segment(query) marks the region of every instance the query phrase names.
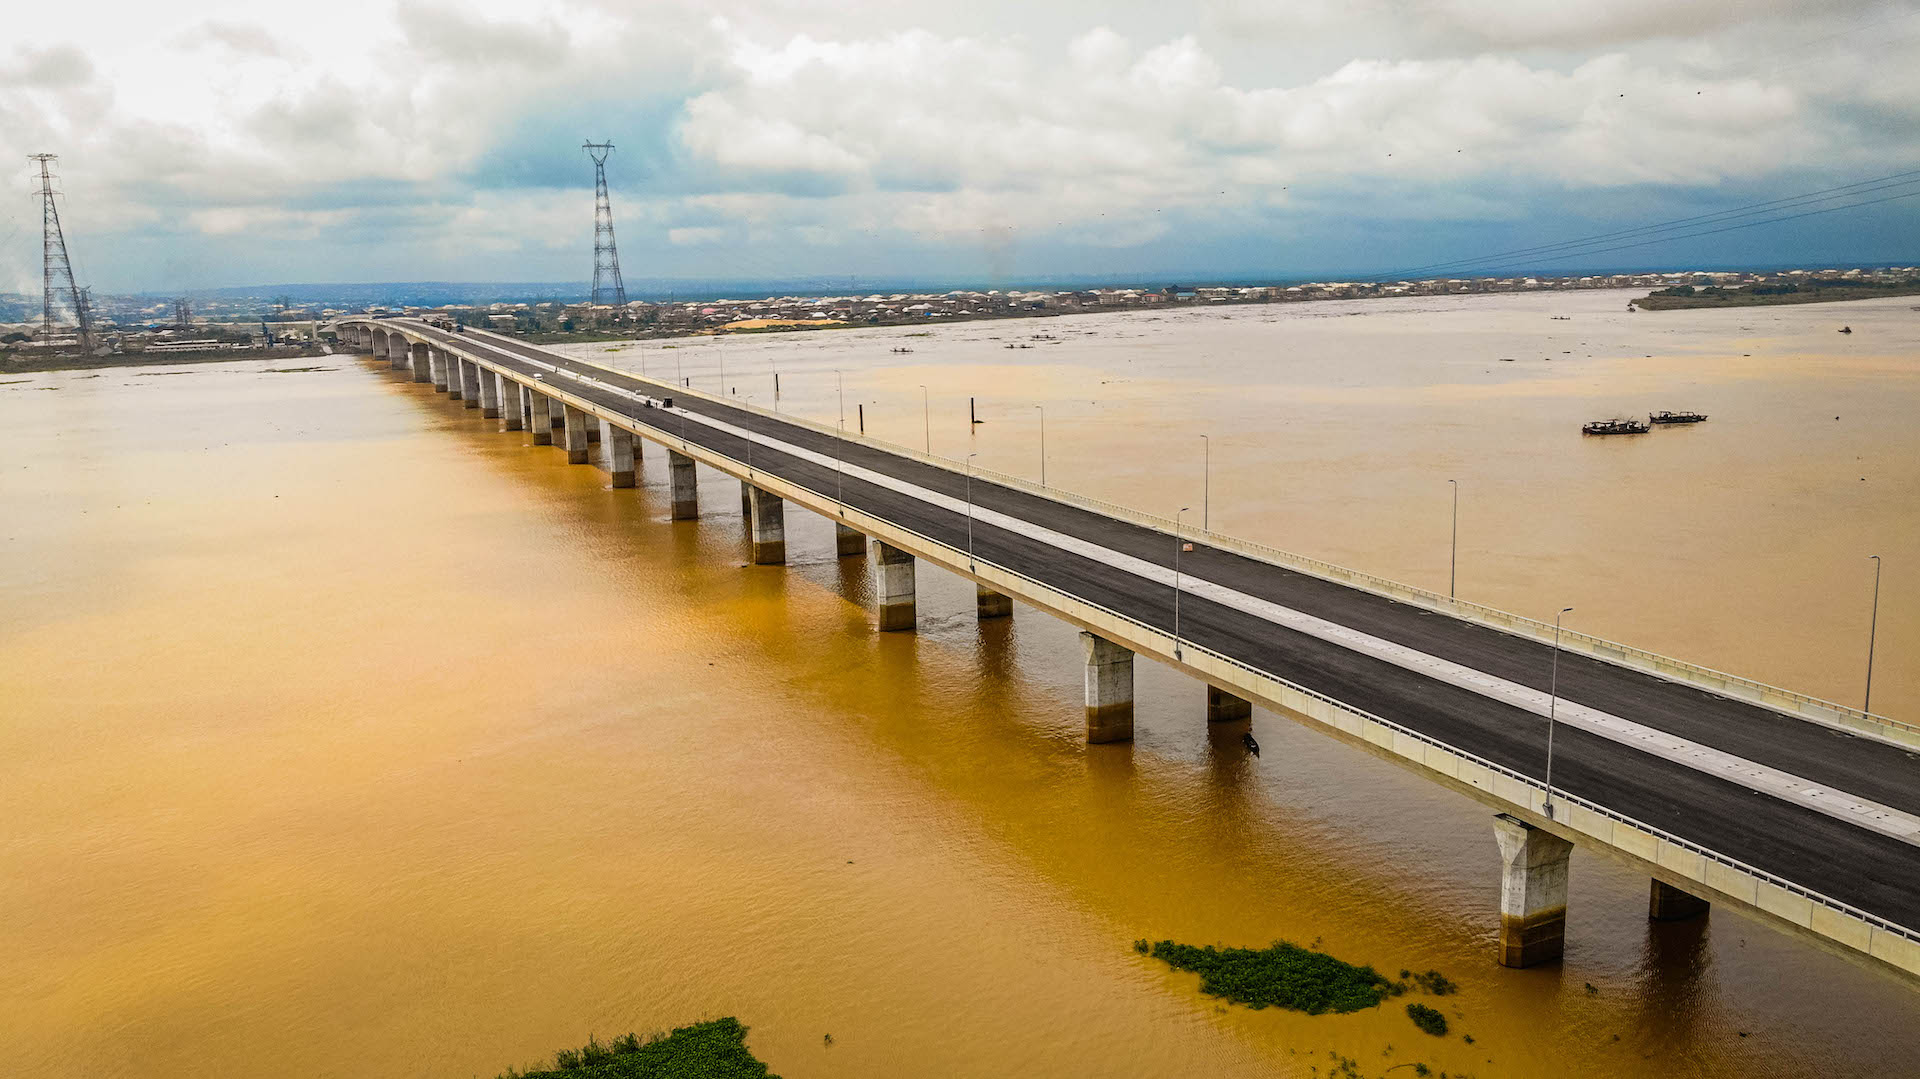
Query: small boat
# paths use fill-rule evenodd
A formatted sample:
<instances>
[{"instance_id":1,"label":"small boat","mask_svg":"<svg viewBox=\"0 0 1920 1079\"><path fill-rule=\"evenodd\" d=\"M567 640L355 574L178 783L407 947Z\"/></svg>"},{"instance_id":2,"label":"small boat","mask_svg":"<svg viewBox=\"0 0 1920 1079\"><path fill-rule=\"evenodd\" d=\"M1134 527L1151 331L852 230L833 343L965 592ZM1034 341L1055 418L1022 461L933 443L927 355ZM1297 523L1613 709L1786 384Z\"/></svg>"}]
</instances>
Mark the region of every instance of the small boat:
<instances>
[{"instance_id":1,"label":"small boat","mask_svg":"<svg viewBox=\"0 0 1920 1079\"><path fill-rule=\"evenodd\" d=\"M913 349L906 347L893 347L889 351L896 354L905 354L912 353Z\"/></svg>"},{"instance_id":2,"label":"small boat","mask_svg":"<svg viewBox=\"0 0 1920 1079\"><path fill-rule=\"evenodd\" d=\"M1837 332L1844 334L1851 334L1852 332L1850 325L1848 326L1844 326Z\"/></svg>"},{"instance_id":3,"label":"small boat","mask_svg":"<svg viewBox=\"0 0 1920 1079\"><path fill-rule=\"evenodd\" d=\"M1650 432L1650 424L1631 419L1617 418L1613 419L1593 421L1583 425L1582 430L1583 435L1640 434Z\"/></svg>"},{"instance_id":4,"label":"small boat","mask_svg":"<svg viewBox=\"0 0 1920 1079\"><path fill-rule=\"evenodd\" d=\"M1656 425L1700 423L1709 418L1704 414L1688 411L1672 411L1664 410L1649 414L1649 422Z\"/></svg>"}]
</instances>

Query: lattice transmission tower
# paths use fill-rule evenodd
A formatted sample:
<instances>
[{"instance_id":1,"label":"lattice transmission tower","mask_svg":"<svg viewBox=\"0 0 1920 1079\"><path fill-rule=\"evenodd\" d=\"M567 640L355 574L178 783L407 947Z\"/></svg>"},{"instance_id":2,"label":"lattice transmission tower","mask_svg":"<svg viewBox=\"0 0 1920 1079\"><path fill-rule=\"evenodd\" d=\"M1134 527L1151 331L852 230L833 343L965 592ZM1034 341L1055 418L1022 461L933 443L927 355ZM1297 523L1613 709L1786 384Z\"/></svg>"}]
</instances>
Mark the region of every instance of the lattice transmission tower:
<instances>
[{"instance_id":1,"label":"lattice transmission tower","mask_svg":"<svg viewBox=\"0 0 1920 1079\"><path fill-rule=\"evenodd\" d=\"M588 142L582 145L595 164L596 182L594 270L590 303L596 306L609 303L618 307L624 307L626 300L619 264L604 165L608 155L614 148L611 142L596 144Z\"/></svg>"},{"instance_id":2,"label":"lattice transmission tower","mask_svg":"<svg viewBox=\"0 0 1920 1079\"><path fill-rule=\"evenodd\" d=\"M91 350L93 338L89 291L77 286L58 214L52 167L56 154L31 154L29 159L39 165L39 188L43 209L43 338L49 342L53 339L55 299L58 290L57 279L64 279L64 288L74 308L79 341L83 350Z\"/></svg>"}]
</instances>

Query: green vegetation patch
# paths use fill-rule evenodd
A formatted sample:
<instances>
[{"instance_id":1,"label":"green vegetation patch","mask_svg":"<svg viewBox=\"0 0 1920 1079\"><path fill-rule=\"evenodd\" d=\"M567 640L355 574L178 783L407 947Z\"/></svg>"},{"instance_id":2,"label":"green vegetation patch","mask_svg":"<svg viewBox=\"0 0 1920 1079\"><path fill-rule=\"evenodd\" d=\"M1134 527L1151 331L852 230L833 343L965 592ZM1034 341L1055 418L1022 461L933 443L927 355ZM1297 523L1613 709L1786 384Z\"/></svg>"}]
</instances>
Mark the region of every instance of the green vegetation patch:
<instances>
[{"instance_id":1,"label":"green vegetation patch","mask_svg":"<svg viewBox=\"0 0 1920 1079\"><path fill-rule=\"evenodd\" d=\"M1448 1031L1447 1020L1441 1012L1425 1005L1415 1003L1407 1005L1407 1015L1420 1030L1431 1035L1444 1036Z\"/></svg>"},{"instance_id":2,"label":"green vegetation patch","mask_svg":"<svg viewBox=\"0 0 1920 1079\"><path fill-rule=\"evenodd\" d=\"M508 1071L499 1079L779 1079L745 1047L747 1028L732 1016L675 1029L668 1035L657 1034L644 1042L632 1033L605 1045L591 1039L583 1049L560 1051L551 1069L526 1072Z\"/></svg>"},{"instance_id":3,"label":"green vegetation patch","mask_svg":"<svg viewBox=\"0 0 1920 1079\"><path fill-rule=\"evenodd\" d=\"M1345 1013L1378 1006L1382 1000L1399 992L1401 988L1369 966L1352 965L1325 954L1279 940L1266 949L1199 947L1166 941L1150 944L1142 939L1135 944L1136 950L1167 962L1174 969L1201 973L1201 992L1257 1009L1273 1006L1315 1014L1327 1012Z\"/></svg>"}]
</instances>

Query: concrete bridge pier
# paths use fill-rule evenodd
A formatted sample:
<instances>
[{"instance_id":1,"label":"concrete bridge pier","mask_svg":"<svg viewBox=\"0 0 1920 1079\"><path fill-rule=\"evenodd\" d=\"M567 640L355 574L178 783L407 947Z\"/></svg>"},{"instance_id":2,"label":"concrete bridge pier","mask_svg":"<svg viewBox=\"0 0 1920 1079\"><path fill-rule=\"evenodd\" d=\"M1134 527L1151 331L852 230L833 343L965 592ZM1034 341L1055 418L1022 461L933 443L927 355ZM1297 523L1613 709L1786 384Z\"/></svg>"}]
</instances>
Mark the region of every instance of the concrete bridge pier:
<instances>
[{"instance_id":1,"label":"concrete bridge pier","mask_svg":"<svg viewBox=\"0 0 1920 1079\"><path fill-rule=\"evenodd\" d=\"M871 546L879 629L884 632L911 631L916 628L916 597L915 560L912 555L876 539L872 539Z\"/></svg>"},{"instance_id":2,"label":"concrete bridge pier","mask_svg":"<svg viewBox=\"0 0 1920 1079\"><path fill-rule=\"evenodd\" d=\"M603 421L596 421L589 417L585 421L585 434L587 442L591 444L599 444L602 440L602 433Z\"/></svg>"},{"instance_id":3,"label":"concrete bridge pier","mask_svg":"<svg viewBox=\"0 0 1920 1079\"><path fill-rule=\"evenodd\" d=\"M1689 919L1707 913L1710 907L1709 902L1663 882L1656 878L1651 880L1649 908L1649 919L1657 921L1673 921Z\"/></svg>"},{"instance_id":4,"label":"concrete bridge pier","mask_svg":"<svg viewBox=\"0 0 1920 1079\"><path fill-rule=\"evenodd\" d=\"M1502 861L1501 922L1499 937L1499 961L1504 967L1521 968L1559 959L1563 952L1571 842L1505 814L1498 814L1493 824Z\"/></svg>"},{"instance_id":5,"label":"concrete bridge pier","mask_svg":"<svg viewBox=\"0 0 1920 1079\"><path fill-rule=\"evenodd\" d=\"M471 409L481 407L481 372L478 364L464 360L461 364L462 384L462 399L464 407Z\"/></svg>"},{"instance_id":6,"label":"concrete bridge pier","mask_svg":"<svg viewBox=\"0 0 1920 1079\"><path fill-rule=\"evenodd\" d=\"M432 348L429 353L429 363L431 374L432 384L436 392L446 392L450 381L448 376L449 354L442 349Z\"/></svg>"},{"instance_id":7,"label":"concrete bridge pier","mask_svg":"<svg viewBox=\"0 0 1920 1079\"><path fill-rule=\"evenodd\" d=\"M549 410L549 398L544 394L529 388L527 392L529 398L532 439L532 444L538 446L552 444L552 433L551 414Z\"/></svg>"},{"instance_id":8,"label":"concrete bridge pier","mask_svg":"<svg viewBox=\"0 0 1920 1079\"><path fill-rule=\"evenodd\" d=\"M417 383L431 383L431 377L430 346L425 343L413 343L410 349L411 355L410 360L412 372L412 382Z\"/></svg>"},{"instance_id":9,"label":"concrete bridge pier","mask_svg":"<svg viewBox=\"0 0 1920 1079\"><path fill-rule=\"evenodd\" d=\"M523 389L520 384L505 375L497 375L499 381L501 412L504 423L504 429L509 432L522 430L524 421L524 410Z\"/></svg>"},{"instance_id":10,"label":"concrete bridge pier","mask_svg":"<svg viewBox=\"0 0 1920 1079\"><path fill-rule=\"evenodd\" d=\"M744 479L740 481L741 487L741 506L743 518L751 520L752 512L752 494L754 489L751 483Z\"/></svg>"},{"instance_id":11,"label":"concrete bridge pier","mask_svg":"<svg viewBox=\"0 0 1920 1079\"><path fill-rule=\"evenodd\" d=\"M670 449L668 453L672 510L671 517L675 520L691 520L698 518L697 489L697 477L694 459Z\"/></svg>"},{"instance_id":12,"label":"concrete bridge pier","mask_svg":"<svg viewBox=\"0 0 1920 1079\"><path fill-rule=\"evenodd\" d=\"M408 355L408 348L406 340L401 335L394 333L388 333L386 344L386 354L390 367L396 369L401 369L406 366Z\"/></svg>"},{"instance_id":13,"label":"concrete bridge pier","mask_svg":"<svg viewBox=\"0 0 1920 1079\"><path fill-rule=\"evenodd\" d=\"M631 488L635 486L635 441L633 433L623 428L609 426L607 433L608 461L610 484L613 488Z\"/></svg>"},{"instance_id":14,"label":"concrete bridge pier","mask_svg":"<svg viewBox=\"0 0 1920 1079\"><path fill-rule=\"evenodd\" d=\"M446 358L448 379L447 392L450 399L457 401L462 399L464 391L464 370L466 363L463 359L451 354L445 354Z\"/></svg>"},{"instance_id":15,"label":"concrete bridge pier","mask_svg":"<svg viewBox=\"0 0 1920 1079\"><path fill-rule=\"evenodd\" d=\"M977 618L983 620L1008 617L1012 614L1012 600L1010 596L999 593L976 583L976 610Z\"/></svg>"},{"instance_id":16,"label":"concrete bridge pier","mask_svg":"<svg viewBox=\"0 0 1920 1079\"><path fill-rule=\"evenodd\" d=\"M564 430L566 423L566 417L567 409L563 402L557 398L549 396L548 401L548 407L552 430Z\"/></svg>"},{"instance_id":17,"label":"concrete bridge pier","mask_svg":"<svg viewBox=\"0 0 1920 1079\"><path fill-rule=\"evenodd\" d=\"M568 464L586 464L588 460L588 446L586 437L588 425L585 413L566 405L564 429Z\"/></svg>"},{"instance_id":18,"label":"concrete bridge pier","mask_svg":"<svg viewBox=\"0 0 1920 1079\"><path fill-rule=\"evenodd\" d=\"M784 518L784 502L778 496L758 488L750 488L750 542L752 563L758 565L776 565L785 563Z\"/></svg>"},{"instance_id":19,"label":"concrete bridge pier","mask_svg":"<svg viewBox=\"0 0 1920 1079\"><path fill-rule=\"evenodd\" d=\"M1223 722L1247 719L1252 715L1252 702L1210 685L1207 688L1207 718L1209 722Z\"/></svg>"},{"instance_id":20,"label":"concrete bridge pier","mask_svg":"<svg viewBox=\"0 0 1920 1079\"><path fill-rule=\"evenodd\" d=\"M838 557L848 557L862 555L866 550L866 538L863 533L842 523L835 522L836 549Z\"/></svg>"},{"instance_id":21,"label":"concrete bridge pier","mask_svg":"<svg viewBox=\"0 0 1920 1079\"><path fill-rule=\"evenodd\" d=\"M1087 740L1089 744L1129 741L1133 738L1134 716L1134 654L1130 649L1083 630L1080 635L1086 659L1085 678Z\"/></svg>"},{"instance_id":22,"label":"concrete bridge pier","mask_svg":"<svg viewBox=\"0 0 1920 1079\"><path fill-rule=\"evenodd\" d=\"M499 380L495 372L483 369L478 372L478 379L480 387L480 404L483 418L496 419L501 417Z\"/></svg>"}]
</instances>

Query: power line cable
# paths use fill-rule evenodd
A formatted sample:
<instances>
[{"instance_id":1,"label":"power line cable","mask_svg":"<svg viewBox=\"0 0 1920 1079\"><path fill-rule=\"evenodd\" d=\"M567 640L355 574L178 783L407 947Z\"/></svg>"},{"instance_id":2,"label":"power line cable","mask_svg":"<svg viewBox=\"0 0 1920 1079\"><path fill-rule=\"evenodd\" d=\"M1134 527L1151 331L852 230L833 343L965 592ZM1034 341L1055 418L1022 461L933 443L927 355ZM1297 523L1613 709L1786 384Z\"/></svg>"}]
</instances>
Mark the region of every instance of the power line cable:
<instances>
[{"instance_id":1,"label":"power line cable","mask_svg":"<svg viewBox=\"0 0 1920 1079\"><path fill-rule=\"evenodd\" d=\"M1583 253L1573 250L1613 240L1725 221L1888 190L1920 182L1920 168L1797 195L1706 214L1695 215L1594 235L1473 257L1436 262L1374 276L1374 280L1467 267L1505 258Z\"/></svg>"},{"instance_id":2,"label":"power line cable","mask_svg":"<svg viewBox=\"0 0 1920 1079\"><path fill-rule=\"evenodd\" d=\"M1722 227L1616 245L1580 252L1584 255L1602 254L1614 251L1625 250L1678 240L1707 236L1856 208L1920 196L1920 189L1893 195L1793 214L1787 214L1757 221L1749 221Z\"/></svg>"}]
</instances>

